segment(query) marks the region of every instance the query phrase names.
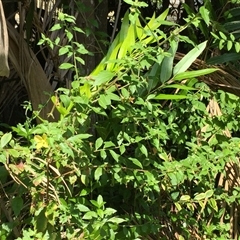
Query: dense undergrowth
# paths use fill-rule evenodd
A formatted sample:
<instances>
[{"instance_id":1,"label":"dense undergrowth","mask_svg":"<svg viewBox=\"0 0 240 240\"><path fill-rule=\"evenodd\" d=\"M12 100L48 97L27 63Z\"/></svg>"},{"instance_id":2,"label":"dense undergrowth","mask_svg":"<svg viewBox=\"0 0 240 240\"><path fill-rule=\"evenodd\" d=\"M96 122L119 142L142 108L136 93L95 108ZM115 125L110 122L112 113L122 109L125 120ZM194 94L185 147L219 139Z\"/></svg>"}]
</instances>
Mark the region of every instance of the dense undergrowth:
<instances>
[{"instance_id":1,"label":"dense undergrowth","mask_svg":"<svg viewBox=\"0 0 240 240\"><path fill-rule=\"evenodd\" d=\"M238 176L231 173L237 165L240 139L230 135L239 131L239 97L221 91L212 92L206 84L198 82L198 77L213 73L218 68L209 68L192 71L187 70L206 47L206 42L192 46L192 50L180 61L175 65L174 60L179 41L192 42L186 37L179 34L188 25L180 27L171 22L165 21L167 11L158 17L153 16L145 27L141 25L136 12L124 15L121 30L110 47L106 56L90 76L82 77L77 68L77 64L64 63L59 68L66 69L74 69L77 73L71 89L58 89L55 96L51 98L61 116L58 122L43 121L35 126L32 122L37 113L24 123L12 128L12 132L1 133L0 149L1 211L0 239L168 239L232 239L230 231L234 213L237 209L239 198ZM74 27L67 29L68 44L60 48L59 55L67 54L82 63L81 54L88 54L87 50L81 44L72 42L73 31L82 31ZM61 24L54 26L53 30L67 26L69 22L74 23L73 17L60 13ZM158 29L162 25L172 25L176 29L168 36ZM44 36L40 44L48 44L53 47L58 46L58 39L54 42ZM26 105L26 112L32 106Z\"/></svg>"}]
</instances>

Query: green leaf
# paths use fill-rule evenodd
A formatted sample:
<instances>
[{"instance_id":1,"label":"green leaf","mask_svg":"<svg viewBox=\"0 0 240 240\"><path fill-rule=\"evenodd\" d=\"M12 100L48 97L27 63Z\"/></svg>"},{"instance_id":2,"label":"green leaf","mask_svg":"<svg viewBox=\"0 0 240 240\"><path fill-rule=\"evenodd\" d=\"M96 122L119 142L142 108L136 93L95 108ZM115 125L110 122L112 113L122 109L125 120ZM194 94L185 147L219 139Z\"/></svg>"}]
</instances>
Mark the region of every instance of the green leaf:
<instances>
[{"instance_id":1,"label":"green leaf","mask_svg":"<svg viewBox=\"0 0 240 240\"><path fill-rule=\"evenodd\" d=\"M8 153L15 158L18 158L20 154L20 152L14 149L8 149Z\"/></svg>"},{"instance_id":2,"label":"green leaf","mask_svg":"<svg viewBox=\"0 0 240 240\"><path fill-rule=\"evenodd\" d=\"M235 40L235 36L232 34L230 34L230 38L233 43Z\"/></svg>"},{"instance_id":3,"label":"green leaf","mask_svg":"<svg viewBox=\"0 0 240 240\"><path fill-rule=\"evenodd\" d=\"M209 203L212 208L217 212L218 210L218 208L216 200L214 198L210 198L212 199L209 199Z\"/></svg>"},{"instance_id":4,"label":"green leaf","mask_svg":"<svg viewBox=\"0 0 240 240\"><path fill-rule=\"evenodd\" d=\"M165 86L162 88L169 88L180 89L189 91L190 90L196 90L196 88L185 86L187 85L176 84L173 84Z\"/></svg>"},{"instance_id":5,"label":"green leaf","mask_svg":"<svg viewBox=\"0 0 240 240\"><path fill-rule=\"evenodd\" d=\"M80 28L75 26L71 29L73 29L73 31L81 33L85 33L84 34L86 33Z\"/></svg>"},{"instance_id":6,"label":"green leaf","mask_svg":"<svg viewBox=\"0 0 240 240\"><path fill-rule=\"evenodd\" d=\"M175 56L178 46L178 42L173 40L170 43L171 48L170 48L168 52L172 55L170 57L166 56L164 58L162 62L161 67L160 78L162 83L163 83L170 79L172 75L173 68L173 64Z\"/></svg>"},{"instance_id":7,"label":"green leaf","mask_svg":"<svg viewBox=\"0 0 240 240\"><path fill-rule=\"evenodd\" d=\"M231 21L227 22L222 26L229 32L231 32L237 30L236 33L240 28L240 21L238 20L236 21Z\"/></svg>"},{"instance_id":8,"label":"green leaf","mask_svg":"<svg viewBox=\"0 0 240 240\"><path fill-rule=\"evenodd\" d=\"M119 34L119 42L122 43L125 39L127 37L129 25L129 11L127 11L124 16L122 21L121 28Z\"/></svg>"},{"instance_id":9,"label":"green leaf","mask_svg":"<svg viewBox=\"0 0 240 240\"><path fill-rule=\"evenodd\" d=\"M104 148L115 147L115 144L111 141L105 141L104 144Z\"/></svg>"},{"instance_id":10,"label":"green leaf","mask_svg":"<svg viewBox=\"0 0 240 240\"><path fill-rule=\"evenodd\" d=\"M207 190L205 193L205 197L208 198L212 197L212 196L214 192L213 190Z\"/></svg>"},{"instance_id":11,"label":"green leaf","mask_svg":"<svg viewBox=\"0 0 240 240\"><path fill-rule=\"evenodd\" d=\"M74 138L79 139L83 140L81 139L87 139L91 137L93 135L86 133L81 133L83 134L78 134L68 139L71 140L69 139L73 140Z\"/></svg>"},{"instance_id":12,"label":"green leaf","mask_svg":"<svg viewBox=\"0 0 240 240\"><path fill-rule=\"evenodd\" d=\"M116 153L112 150L109 150L110 153L113 158L117 163L119 160L120 155Z\"/></svg>"},{"instance_id":13,"label":"green leaf","mask_svg":"<svg viewBox=\"0 0 240 240\"><path fill-rule=\"evenodd\" d=\"M192 198L188 195L183 195L180 197L180 201L188 201Z\"/></svg>"},{"instance_id":14,"label":"green leaf","mask_svg":"<svg viewBox=\"0 0 240 240\"><path fill-rule=\"evenodd\" d=\"M129 99L130 95L129 91L125 88L122 88L121 91L122 96L126 99Z\"/></svg>"},{"instance_id":15,"label":"green leaf","mask_svg":"<svg viewBox=\"0 0 240 240\"><path fill-rule=\"evenodd\" d=\"M115 217L113 217L109 219L108 222L113 222L111 223L119 224L126 221L127 220L125 220L121 218Z\"/></svg>"},{"instance_id":16,"label":"green leaf","mask_svg":"<svg viewBox=\"0 0 240 240\"><path fill-rule=\"evenodd\" d=\"M239 53L240 51L240 43L238 42L237 41L234 45L236 52Z\"/></svg>"},{"instance_id":17,"label":"green leaf","mask_svg":"<svg viewBox=\"0 0 240 240\"><path fill-rule=\"evenodd\" d=\"M106 159L107 155L105 150L101 149L100 151L100 155L102 159Z\"/></svg>"},{"instance_id":18,"label":"green leaf","mask_svg":"<svg viewBox=\"0 0 240 240\"><path fill-rule=\"evenodd\" d=\"M163 61L164 57L163 55L159 57L159 62L157 63L155 62L150 71L151 72L147 72L146 77L147 80L148 78L148 90L149 92L157 86L160 81L160 78L158 76L160 75L161 65L160 66L162 59Z\"/></svg>"},{"instance_id":19,"label":"green leaf","mask_svg":"<svg viewBox=\"0 0 240 240\"><path fill-rule=\"evenodd\" d=\"M94 81L93 86L96 87L94 86L99 86L103 84L108 82L109 81L113 78L115 74L114 73L107 70L104 70L100 72L97 76L93 76L92 78Z\"/></svg>"},{"instance_id":20,"label":"green leaf","mask_svg":"<svg viewBox=\"0 0 240 240\"><path fill-rule=\"evenodd\" d=\"M228 42L227 40L227 50L230 51L233 45L233 42L229 40Z\"/></svg>"},{"instance_id":21,"label":"green leaf","mask_svg":"<svg viewBox=\"0 0 240 240\"><path fill-rule=\"evenodd\" d=\"M205 75L212 73L216 71L218 71L218 69L216 68L207 68L209 69L204 69L192 71L180 73L174 76L173 79L174 80L181 80L193 78Z\"/></svg>"},{"instance_id":22,"label":"green leaf","mask_svg":"<svg viewBox=\"0 0 240 240\"><path fill-rule=\"evenodd\" d=\"M222 55L211 58L208 61L207 59L207 64L213 65L214 64L219 64L226 63L232 61L236 61L240 59L240 54L238 53L224 53L226 54L222 54ZM239 51L240 49L240 43L239 45Z\"/></svg>"},{"instance_id":23,"label":"green leaf","mask_svg":"<svg viewBox=\"0 0 240 240\"><path fill-rule=\"evenodd\" d=\"M84 174L82 174L80 178L82 183L85 185L87 185L88 181L88 179L86 175Z\"/></svg>"},{"instance_id":24,"label":"green leaf","mask_svg":"<svg viewBox=\"0 0 240 240\"><path fill-rule=\"evenodd\" d=\"M89 220L93 218L98 218L98 217L97 213L93 211L88 211L90 212L85 213L83 217L81 218L84 219Z\"/></svg>"},{"instance_id":25,"label":"green leaf","mask_svg":"<svg viewBox=\"0 0 240 240\"><path fill-rule=\"evenodd\" d=\"M98 100L99 105L103 108L106 109L107 109L107 106L111 104L111 100L105 95L104 94L100 95L100 96Z\"/></svg>"},{"instance_id":26,"label":"green leaf","mask_svg":"<svg viewBox=\"0 0 240 240\"><path fill-rule=\"evenodd\" d=\"M133 48L131 47L134 46L135 42L135 36L134 25L131 24L128 29L127 35L122 44L118 53L118 57L116 58L121 59L126 56L127 52L131 52L129 51Z\"/></svg>"},{"instance_id":27,"label":"green leaf","mask_svg":"<svg viewBox=\"0 0 240 240\"><path fill-rule=\"evenodd\" d=\"M223 49L226 42L225 40L221 39L219 43L219 49L222 50Z\"/></svg>"},{"instance_id":28,"label":"green leaf","mask_svg":"<svg viewBox=\"0 0 240 240\"><path fill-rule=\"evenodd\" d=\"M3 148L9 143L12 138L12 134L10 133L6 133L1 137L0 146L1 144L1 148Z\"/></svg>"},{"instance_id":29,"label":"green leaf","mask_svg":"<svg viewBox=\"0 0 240 240\"><path fill-rule=\"evenodd\" d=\"M77 204L76 206L78 210L80 210L82 212L87 212L91 210L86 206L82 204Z\"/></svg>"},{"instance_id":30,"label":"green leaf","mask_svg":"<svg viewBox=\"0 0 240 240\"><path fill-rule=\"evenodd\" d=\"M74 68L74 65L70 63L62 63L59 67L59 69L69 69Z\"/></svg>"},{"instance_id":31,"label":"green leaf","mask_svg":"<svg viewBox=\"0 0 240 240\"><path fill-rule=\"evenodd\" d=\"M16 197L12 199L11 202L11 206L14 213L16 217L19 215L23 207L23 199L20 197Z\"/></svg>"},{"instance_id":32,"label":"green leaf","mask_svg":"<svg viewBox=\"0 0 240 240\"><path fill-rule=\"evenodd\" d=\"M81 190L80 195L81 196L86 196L91 192L90 189L85 188Z\"/></svg>"},{"instance_id":33,"label":"green leaf","mask_svg":"<svg viewBox=\"0 0 240 240\"><path fill-rule=\"evenodd\" d=\"M97 209L97 213L100 218L103 218L104 216L104 211L101 209Z\"/></svg>"},{"instance_id":34,"label":"green leaf","mask_svg":"<svg viewBox=\"0 0 240 240\"><path fill-rule=\"evenodd\" d=\"M96 140L95 145L95 150L99 149L101 147L103 143L103 139L100 137Z\"/></svg>"},{"instance_id":35,"label":"green leaf","mask_svg":"<svg viewBox=\"0 0 240 240\"><path fill-rule=\"evenodd\" d=\"M110 92L108 93L107 91L106 96L110 99L116 101L121 101L121 98L116 94Z\"/></svg>"},{"instance_id":36,"label":"green leaf","mask_svg":"<svg viewBox=\"0 0 240 240\"><path fill-rule=\"evenodd\" d=\"M227 38L225 34L223 32L219 31L219 34L223 40L227 40Z\"/></svg>"},{"instance_id":37,"label":"green leaf","mask_svg":"<svg viewBox=\"0 0 240 240\"><path fill-rule=\"evenodd\" d=\"M68 46L64 46L59 49L59 56L63 55L69 52L71 47L72 46L66 45Z\"/></svg>"},{"instance_id":38,"label":"green leaf","mask_svg":"<svg viewBox=\"0 0 240 240\"><path fill-rule=\"evenodd\" d=\"M143 28L139 19L138 17L135 22L135 29L137 36L138 40L139 38L140 40L143 33Z\"/></svg>"},{"instance_id":39,"label":"green leaf","mask_svg":"<svg viewBox=\"0 0 240 240\"><path fill-rule=\"evenodd\" d=\"M142 144L140 144L139 148L142 153L147 157L148 157L148 151L146 147Z\"/></svg>"},{"instance_id":40,"label":"green leaf","mask_svg":"<svg viewBox=\"0 0 240 240\"><path fill-rule=\"evenodd\" d=\"M63 25L62 27L62 24L58 23L57 24L53 24L55 25L50 29L50 31L54 31L62 29Z\"/></svg>"},{"instance_id":41,"label":"green leaf","mask_svg":"<svg viewBox=\"0 0 240 240\"><path fill-rule=\"evenodd\" d=\"M147 24L144 29L145 30L149 30L150 28L152 32L153 31L159 28L162 24L163 23L165 23L165 21L164 21L168 15L169 11L169 8L167 8L159 17L155 18L155 12L153 16Z\"/></svg>"},{"instance_id":42,"label":"green leaf","mask_svg":"<svg viewBox=\"0 0 240 240\"><path fill-rule=\"evenodd\" d=\"M94 173L94 177L96 181L100 181L99 180L102 175L102 167L98 167L95 171Z\"/></svg>"},{"instance_id":43,"label":"green leaf","mask_svg":"<svg viewBox=\"0 0 240 240\"><path fill-rule=\"evenodd\" d=\"M45 209L42 209L40 213L38 215L36 219L36 230L39 232L45 232L46 228L47 228L48 220L45 215L46 213Z\"/></svg>"},{"instance_id":44,"label":"green leaf","mask_svg":"<svg viewBox=\"0 0 240 240\"><path fill-rule=\"evenodd\" d=\"M160 94L155 97L154 98L154 99L163 100L178 100L185 99L189 98L189 97L185 95L169 94Z\"/></svg>"},{"instance_id":45,"label":"green leaf","mask_svg":"<svg viewBox=\"0 0 240 240\"><path fill-rule=\"evenodd\" d=\"M141 168L142 170L143 168L143 167L140 161L135 158L133 158L129 157L128 159L135 165Z\"/></svg>"},{"instance_id":46,"label":"green leaf","mask_svg":"<svg viewBox=\"0 0 240 240\"><path fill-rule=\"evenodd\" d=\"M125 153L126 149L124 145L121 145L119 148L121 155L124 153Z\"/></svg>"},{"instance_id":47,"label":"green leaf","mask_svg":"<svg viewBox=\"0 0 240 240\"><path fill-rule=\"evenodd\" d=\"M101 207L104 203L103 198L100 194L97 198L98 207L99 205Z\"/></svg>"},{"instance_id":48,"label":"green leaf","mask_svg":"<svg viewBox=\"0 0 240 240\"><path fill-rule=\"evenodd\" d=\"M65 29L66 35L67 37L69 42L73 39L73 35L70 31L66 31Z\"/></svg>"},{"instance_id":49,"label":"green leaf","mask_svg":"<svg viewBox=\"0 0 240 240\"><path fill-rule=\"evenodd\" d=\"M104 212L105 215L108 216L112 215L117 212L115 209L111 208L106 208Z\"/></svg>"},{"instance_id":50,"label":"green leaf","mask_svg":"<svg viewBox=\"0 0 240 240\"><path fill-rule=\"evenodd\" d=\"M209 11L204 7L206 6L201 6L203 7L200 7L199 11L201 15L207 26L209 26L210 20L209 15Z\"/></svg>"},{"instance_id":51,"label":"green leaf","mask_svg":"<svg viewBox=\"0 0 240 240\"><path fill-rule=\"evenodd\" d=\"M201 194L197 194L194 198L194 200L198 201L202 200L206 198L206 194L204 193L199 193Z\"/></svg>"},{"instance_id":52,"label":"green leaf","mask_svg":"<svg viewBox=\"0 0 240 240\"><path fill-rule=\"evenodd\" d=\"M91 92L90 85L88 82L85 82L83 86L80 86L79 90L80 94L80 96L84 96L84 95L88 98L92 97L91 96Z\"/></svg>"},{"instance_id":53,"label":"green leaf","mask_svg":"<svg viewBox=\"0 0 240 240\"><path fill-rule=\"evenodd\" d=\"M204 42L198 45L186 54L175 66L173 70L173 74L174 76L181 73L185 72L198 57L203 51L206 47L207 41Z\"/></svg>"}]
</instances>

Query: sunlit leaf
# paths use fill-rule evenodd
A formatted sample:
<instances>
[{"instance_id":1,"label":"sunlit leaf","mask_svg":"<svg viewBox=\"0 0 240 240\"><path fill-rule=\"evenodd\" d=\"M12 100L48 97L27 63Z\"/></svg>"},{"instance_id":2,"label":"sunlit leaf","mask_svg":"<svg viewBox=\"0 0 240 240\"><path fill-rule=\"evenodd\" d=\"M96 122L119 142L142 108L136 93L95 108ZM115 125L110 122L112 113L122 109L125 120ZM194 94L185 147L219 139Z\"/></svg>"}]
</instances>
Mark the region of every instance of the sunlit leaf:
<instances>
[{"instance_id":1,"label":"sunlit leaf","mask_svg":"<svg viewBox=\"0 0 240 240\"><path fill-rule=\"evenodd\" d=\"M1 138L1 143L0 141L1 147L2 148L3 148L9 143L12 138L12 134L10 133L5 133Z\"/></svg>"},{"instance_id":2,"label":"sunlit leaf","mask_svg":"<svg viewBox=\"0 0 240 240\"><path fill-rule=\"evenodd\" d=\"M102 169L103 171L102 167L98 167L95 171L94 174L94 178L97 182L99 180L102 175L102 171L103 173Z\"/></svg>"},{"instance_id":3,"label":"sunlit leaf","mask_svg":"<svg viewBox=\"0 0 240 240\"><path fill-rule=\"evenodd\" d=\"M183 195L180 197L180 201L188 201L192 198L188 195Z\"/></svg>"},{"instance_id":4,"label":"sunlit leaf","mask_svg":"<svg viewBox=\"0 0 240 240\"><path fill-rule=\"evenodd\" d=\"M187 79L194 78L205 75L212 73L218 70L217 68L207 68L209 69L204 69L192 71L180 73L174 76L173 79L174 80L182 80Z\"/></svg>"},{"instance_id":5,"label":"sunlit leaf","mask_svg":"<svg viewBox=\"0 0 240 240\"><path fill-rule=\"evenodd\" d=\"M203 7L200 7L199 11L201 15L207 26L209 26L210 20L209 15L209 11L204 7L206 6L201 6Z\"/></svg>"},{"instance_id":6,"label":"sunlit leaf","mask_svg":"<svg viewBox=\"0 0 240 240\"><path fill-rule=\"evenodd\" d=\"M59 69L70 69L74 67L74 65L70 63L62 63L59 67Z\"/></svg>"},{"instance_id":7,"label":"sunlit leaf","mask_svg":"<svg viewBox=\"0 0 240 240\"><path fill-rule=\"evenodd\" d=\"M114 73L107 70L103 70L105 71L101 71L98 75L92 77L92 78L94 81L93 86L99 86L103 84L108 82L109 81L113 78L115 74Z\"/></svg>"},{"instance_id":8,"label":"sunlit leaf","mask_svg":"<svg viewBox=\"0 0 240 240\"><path fill-rule=\"evenodd\" d=\"M170 84L172 85L167 85L162 88L169 88L180 89L189 91L190 90L196 90L196 88L185 86L187 85L175 84Z\"/></svg>"},{"instance_id":9,"label":"sunlit leaf","mask_svg":"<svg viewBox=\"0 0 240 240\"><path fill-rule=\"evenodd\" d=\"M202 200L206 198L206 194L204 193L199 193L201 194L197 194L194 198L194 200L198 201Z\"/></svg>"},{"instance_id":10,"label":"sunlit leaf","mask_svg":"<svg viewBox=\"0 0 240 240\"><path fill-rule=\"evenodd\" d=\"M233 45L233 42L229 40L228 42L227 40L227 50L230 51Z\"/></svg>"},{"instance_id":11,"label":"sunlit leaf","mask_svg":"<svg viewBox=\"0 0 240 240\"><path fill-rule=\"evenodd\" d=\"M208 198L212 197L212 196L214 192L213 190L207 190L205 193L205 197Z\"/></svg>"},{"instance_id":12,"label":"sunlit leaf","mask_svg":"<svg viewBox=\"0 0 240 240\"><path fill-rule=\"evenodd\" d=\"M185 95L169 94L161 94L157 95L154 99L161 100L179 100L189 98L189 97Z\"/></svg>"},{"instance_id":13,"label":"sunlit leaf","mask_svg":"<svg viewBox=\"0 0 240 240\"><path fill-rule=\"evenodd\" d=\"M100 136L96 141L95 144L95 148L96 150L99 149L99 146L100 148L103 143L103 140Z\"/></svg>"},{"instance_id":14,"label":"sunlit leaf","mask_svg":"<svg viewBox=\"0 0 240 240\"><path fill-rule=\"evenodd\" d=\"M175 66L173 70L173 74L174 76L181 73L185 72L198 57L203 51L206 47L207 41L205 41L194 48L185 55Z\"/></svg>"}]
</instances>

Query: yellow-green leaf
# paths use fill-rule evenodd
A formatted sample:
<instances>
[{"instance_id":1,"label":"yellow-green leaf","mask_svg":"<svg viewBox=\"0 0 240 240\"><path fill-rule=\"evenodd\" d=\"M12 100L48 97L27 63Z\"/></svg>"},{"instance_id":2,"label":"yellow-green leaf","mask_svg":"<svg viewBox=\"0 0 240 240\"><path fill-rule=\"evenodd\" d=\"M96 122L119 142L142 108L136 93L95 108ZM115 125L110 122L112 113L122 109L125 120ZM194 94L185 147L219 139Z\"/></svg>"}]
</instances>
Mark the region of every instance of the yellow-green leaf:
<instances>
[{"instance_id":1,"label":"yellow-green leaf","mask_svg":"<svg viewBox=\"0 0 240 240\"><path fill-rule=\"evenodd\" d=\"M216 71L218 71L218 69L216 68L207 68L209 69L204 69L192 71L184 72L178 74L173 77L173 80L181 80L193 78L205 75L212 73Z\"/></svg>"},{"instance_id":2,"label":"yellow-green leaf","mask_svg":"<svg viewBox=\"0 0 240 240\"><path fill-rule=\"evenodd\" d=\"M189 97L185 95L169 94L160 94L155 97L154 98L154 99L161 100L176 100L185 99Z\"/></svg>"}]
</instances>

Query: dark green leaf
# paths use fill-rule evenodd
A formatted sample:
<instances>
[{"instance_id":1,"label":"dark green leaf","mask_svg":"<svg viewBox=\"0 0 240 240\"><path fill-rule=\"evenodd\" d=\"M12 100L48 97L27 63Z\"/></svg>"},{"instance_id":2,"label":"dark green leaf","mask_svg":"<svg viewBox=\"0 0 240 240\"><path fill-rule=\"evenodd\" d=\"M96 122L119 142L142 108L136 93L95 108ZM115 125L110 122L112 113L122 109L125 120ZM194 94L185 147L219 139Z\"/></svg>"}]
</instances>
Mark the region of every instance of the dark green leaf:
<instances>
[{"instance_id":1,"label":"dark green leaf","mask_svg":"<svg viewBox=\"0 0 240 240\"><path fill-rule=\"evenodd\" d=\"M12 199L11 202L11 206L13 211L16 217L17 216L20 214L20 213L22 209L23 205L23 199L20 197L16 197Z\"/></svg>"},{"instance_id":2,"label":"dark green leaf","mask_svg":"<svg viewBox=\"0 0 240 240\"><path fill-rule=\"evenodd\" d=\"M161 67L160 78L162 83L163 83L170 79L172 75L173 67L173 63L178 46L178 42L173 40L170 43L171 47L168 52L172 55L170 56L165 56L162 62Z\"/></svg>"}]
</instances>

